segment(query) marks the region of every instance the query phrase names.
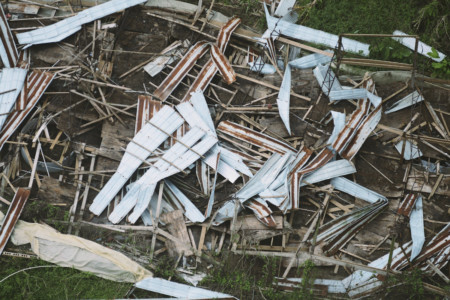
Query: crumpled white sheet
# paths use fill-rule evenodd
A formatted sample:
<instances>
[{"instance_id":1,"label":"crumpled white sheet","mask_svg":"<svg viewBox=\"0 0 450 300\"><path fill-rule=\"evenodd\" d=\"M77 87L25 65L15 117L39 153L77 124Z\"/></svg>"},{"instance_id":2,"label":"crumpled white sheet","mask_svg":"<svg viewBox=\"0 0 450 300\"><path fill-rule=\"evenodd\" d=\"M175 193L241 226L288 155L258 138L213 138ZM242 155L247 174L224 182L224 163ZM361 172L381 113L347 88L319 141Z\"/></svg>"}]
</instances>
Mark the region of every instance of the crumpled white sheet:
<instances>
[{"instance_id":1,"label":"crumpled white sheet","mask_svg":"<svg viewBox=\"0 0 450 300\"><path fill-rule=\"evenodd\" d=\"M73 235L63 234L48 225L27 222L18 220L10 239L14 245L22 245L30 243L33 252L41 259L58 265L64 267L72 267L79 270L93 273L95 275L107 279L119 282L129 282L134 283L154 275L146 269L127 257L123 254L103 246L97 243ZM0 224L4 217L3 213L0 211Z\"/></svg>"}]
</instances>

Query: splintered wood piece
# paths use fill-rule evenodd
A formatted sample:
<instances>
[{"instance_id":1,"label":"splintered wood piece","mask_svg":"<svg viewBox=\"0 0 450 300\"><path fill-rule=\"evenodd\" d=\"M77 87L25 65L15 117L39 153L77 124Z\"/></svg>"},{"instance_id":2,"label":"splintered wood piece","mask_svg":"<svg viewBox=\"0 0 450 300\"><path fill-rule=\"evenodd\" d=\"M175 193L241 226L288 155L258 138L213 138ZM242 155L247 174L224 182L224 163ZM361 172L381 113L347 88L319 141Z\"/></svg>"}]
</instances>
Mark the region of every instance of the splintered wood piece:
<instances>
[{"instance_id":1,"label":"splintered wood piece","mask_svg":"<svg viewBox=\"0 0 450 300\"><path fill-rule=\"evenodd\" d=\"M175 242L171 240L166 242L169 253L174 256L184 254L185 256L189 256L194 254L190 247L186 246L191 244L190 243L189 237L186 225L184 219L182 210L177 210L161 215L161 221L165 223L169 233L184 243ZM199 248L204 245L199 244ZM204 243L204 237L203 240Z\"/></svg>"}]
</instances>

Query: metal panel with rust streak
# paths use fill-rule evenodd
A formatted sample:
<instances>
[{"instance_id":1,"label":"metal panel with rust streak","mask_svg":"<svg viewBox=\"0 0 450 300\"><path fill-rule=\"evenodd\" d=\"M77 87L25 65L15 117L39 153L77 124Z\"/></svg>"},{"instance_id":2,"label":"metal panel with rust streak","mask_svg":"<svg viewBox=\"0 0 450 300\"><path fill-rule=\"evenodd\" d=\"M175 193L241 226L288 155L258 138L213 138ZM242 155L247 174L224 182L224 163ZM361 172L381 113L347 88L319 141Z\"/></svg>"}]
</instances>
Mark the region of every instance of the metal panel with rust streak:
<instances>
[{"instance_id":1,"label":"metal panel with rust streak","mask_svg":"<svg viewBox=\"0 0 450 300\"><path fill-rule=\"evenodd\" d=\"M189 101L191 97L191 93L201 90L204 91L211 81L217 72L218 68L211 57L197 76L197 77L193 84L192 84L182 100L182 102ZM242 21L238 18L232 18L222 27L219 33L217 40L217 46L220 52L224 53L229 40L232 33Z\"/></svg>"},{"instance_id":2,"label":"metal panel with rust streak","mask_svg":"<svg viewBox=\"0 0 450 300\"><path fill-rule=\"evenodd\" d=\"M16 193L7 212L0 230L0 255L1 255L12 232L15 225L18 220L21 213L30 194L30 191L22 188L19 188Z\"/></svg>"},{"instance_id":3,"label":"metal panel with rust streak","mask_svg":"<svg viewBox=\"0 0 450 300\"><path fill-rule=\"evenodd\" d=\"M355 134L357 129L361 124L365 118L369 111L370 105L370 101L366 99L362 99L358 101L358 107L351 115L349 120L342 131L339 134L337 138L332 145L332 148L336 150L337 152L342 153L350 142Z\"/></svg>"},{"instance_id":4,"label":"metal panel with rust streak","mask_svg":"<svg viewBox=\"0 0 450 300\"><path fill-rule=\"evenodd\" d=\"M210 46L208 42L204 41L200 41L193 46L180 61L177 65L163 81L158 87L155 91L153 95L158 98L162 101L165 101L182 80L192 68L197 60L203 56L207 51Z\"/></svg>"},{"instance_id":5,"label":"metal panel with rust streak","mask_svg":"<svg viewBox=\"0 0 450 300\"><path fill-rule=\"evenodd\" d=\"M137 134L141 128L145 125L146 122L152 118L154 114L160 110L163 104L159 101L152 100L152 96L140 95L138 97L138 105L136 115L135 134Z\"/></svg>"},{"instance_id":6,"label":"metal panel with rust streak","mask_svg":"<svg viewBox=\"0 0 450 300\"><path fill-rule=\"evenodd\" d=\"M236 80L236 76L235 72L230 63L223 53L220 50L218 46L214 45L212 45L211 52L211 57L215 65L226 82L227 84L231 84Z\"/></svg>"},{"instance_id":7,"label":"metal panel with rust streak","mask_svg":"<svg viewBox=\"0 0 450 300\"><path fill-rule=\"evenodd\" d=\"M275 228L277 226L275 220L271 214L273 213L267 204L265 205L262 203L258 201L254 200L250 200L244 205L247 207L251 209L259 221L263 223L266 226L271 228Z\"/></svg>"},{"instance_id":8,"label":"metal panel with rust streak","mask_svg":"<svg viewBox=\"0 0 450 300\"><path fill-rule=\"evenodd\" d=\"M16 66L18 59L18 52L14 41L13 36L11 31L2 6L0 3L0 42L1 40L0 49L0 55L3 63L5 67L11 68Z\"/></svg>"},{"instance_id":9,"label":"metal panel with rust streak","mask_svg":"<svg viewBox=\"0 0 450 300\"><path fill-rule=\"evenodd\" d=\"M24 110L12 112L8 117L0 133L0 151L4 144L19 126L36 104L39 100L47 88L50 84L54 77L54 74L50 72L42 72L35 70L29 74L27 80L27 86L26 95L27 102ZM23 89L21 93L25 93Z\"/></svg>"},{"instance_id":10,"label":"metal panel with rust streak","mask_svg":"<svg viewBox=\"0 0 450 300\"><path fill-rule=\"evenodd\" d=\"M401 203L399 209L398 207L397 214L399 214L408 217L410 216L412 209L414 206L417 200L418 196L418 194L407 194L404 199Z\"/></svg>"},{"instance_id":11,"label":"metal panel with rust streak","mask_svg":"<svg viewBox=\"0 0 450 300\"><path fill-rule=\"evenodd\" d=\"M226 121L222 121L218 126L217 130L238 139L251 144L265 149L275 153L283 154L287 153L296 152L296 149L286 143L280 141L269 136L250 129L246 127L232 122Z\"/></svg>"}]
</instances>

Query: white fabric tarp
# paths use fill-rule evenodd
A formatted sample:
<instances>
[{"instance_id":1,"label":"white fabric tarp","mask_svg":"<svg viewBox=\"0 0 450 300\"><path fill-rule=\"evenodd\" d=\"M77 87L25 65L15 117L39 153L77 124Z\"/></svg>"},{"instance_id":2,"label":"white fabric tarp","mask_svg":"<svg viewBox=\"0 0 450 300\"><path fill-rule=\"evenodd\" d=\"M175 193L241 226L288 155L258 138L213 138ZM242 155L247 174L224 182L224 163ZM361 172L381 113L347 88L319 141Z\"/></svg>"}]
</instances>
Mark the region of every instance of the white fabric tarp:
<instances>
[{"instance_id":1,"label":"white fabric tarp","mask_svg":"<svg viewBox=\"0 0 450 300\"><path fill-rule=\"evenodd\" d=\"M11 236L12 243L16 245L22 245L30 243L33 252L41 259L58 265L64 267L72 267L79 270L93 273L95 275L107 279L119 282L129 282L134 283L149 277L152 277L152 273L127 257L123 254L86 239L71 235L63 234L48 225L18 221ZM0 212L0 224L5 216Z\"/></svg>"}]
</instances>

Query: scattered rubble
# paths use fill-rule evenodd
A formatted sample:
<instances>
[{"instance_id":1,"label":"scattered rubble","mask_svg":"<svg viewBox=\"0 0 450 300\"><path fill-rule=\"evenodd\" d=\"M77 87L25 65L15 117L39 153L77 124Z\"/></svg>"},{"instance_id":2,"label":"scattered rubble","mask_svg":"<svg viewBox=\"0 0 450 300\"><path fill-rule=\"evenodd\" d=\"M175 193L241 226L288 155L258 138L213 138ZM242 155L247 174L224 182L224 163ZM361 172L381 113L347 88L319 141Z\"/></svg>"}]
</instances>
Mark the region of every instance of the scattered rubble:
<instances>
[{"instance_id":1,"label":"scattered rubble","mask_svg":"<svg viewBox=\"0 0 450 300\"><path fill-rule=\"evenodd\" d=\"M176 258L180 274L189 269L205 272L203 261L212 266L220 264L213 255L229 249L232 253L283 258L282 276L273 279L279 291L292 289L303 282L291 270L309 260L328 271L312 283L324 294L342 294L349 297L361 297L377 293L389 276L417 268L448 283L448 271L442 270L450 259L450 181L449 83L418 75L415 65L353 57L369 56L369 44L357 41L358 34L335 35L296 24L295 1L264 1L267 30L261 34L243 25L239 17L229 17L208 8L178 1L147 0L82 1L77 6L43 0L8 2L0 11L0 55L3 65L0 77L1 208L8 207L0 232L0 254L7 255L21 249L4 250L9 239L15 245L31 244L32 251L40 258L62 266L71 266L112 280L136 283L134 287L171 296L193 299L230 298L234 296L153 277L149 261L166 254ZM137 253L118 250L119 240L105 246L81 237L85 227L146 236L145 260ZM43 222L65 222L68 234L61 234L49 226L17 220L30 203L43 203L64 209L64 220L49 215ZM396 30L392 35L371 35L390 37L424 56L432 49L417 38ZM377 84L375 68L404 70L408 81ZM340 75L342 65L356 65L368 69L364 77ZM428 292L445 296L445 291L431 283L423 283ZM409 223L406 237L396 227ZM326 275L333 266L340 279ZM439 51L436 62L446 57Z\"/></svg>"}]
</instances>

